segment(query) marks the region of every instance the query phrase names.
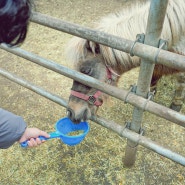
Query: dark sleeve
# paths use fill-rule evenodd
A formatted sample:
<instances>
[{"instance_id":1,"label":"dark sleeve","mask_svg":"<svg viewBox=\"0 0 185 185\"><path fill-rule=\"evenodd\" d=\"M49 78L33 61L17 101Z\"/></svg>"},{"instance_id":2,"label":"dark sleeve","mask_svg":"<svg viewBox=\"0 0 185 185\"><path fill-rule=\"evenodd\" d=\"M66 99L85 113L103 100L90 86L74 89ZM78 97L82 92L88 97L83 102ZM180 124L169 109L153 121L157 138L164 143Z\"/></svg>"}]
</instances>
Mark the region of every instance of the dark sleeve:
<instances>
[{"instance_id":1,"label":"dark sleeve","mask_svg":"<svg viewBox=\"0 0 185 185\"><path fill-rule=\"evenodd\" d=\"M22 118L22 117L16 115L12 113L0 108L0 148L3 149L7 148L14 144L15 142L19 140L25 131L26 127L26 124Z\"/></svg>"}]
</instances>

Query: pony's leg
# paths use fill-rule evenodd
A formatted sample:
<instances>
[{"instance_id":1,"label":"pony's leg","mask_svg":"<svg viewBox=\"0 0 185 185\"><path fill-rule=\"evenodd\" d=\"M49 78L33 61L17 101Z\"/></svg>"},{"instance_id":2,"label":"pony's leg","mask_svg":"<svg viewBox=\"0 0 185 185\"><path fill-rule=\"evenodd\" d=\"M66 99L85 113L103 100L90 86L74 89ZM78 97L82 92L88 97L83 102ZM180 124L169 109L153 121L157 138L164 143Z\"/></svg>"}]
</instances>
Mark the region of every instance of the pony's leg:
<instances>
[{"instance_id":1,"label":"pony's leg","mask_svg":"<svg viewBox=\"0 0 185 185\"><path fill-rule=\"evenodd\" d=\"M185 90L185 73L181 72L176 74L176 79L177 81L175 90L171 105L170 104L170 108L174 110L179 112L181 109L184 102ZM177 46L172 48L172 52L174 52L178 54L183 55L185 56L185 52L184 48L185 42L185 37L183 36L180 40L180 42L176 44Z\"/></svg>"},{"instance_id":2,"label":"pony's leg","mask_svg":"<svg viewBox=\"0 0 185 185\"><path fill-rule=\"evenodd\" d=\"M157 91L157 84L161 77L162 77L162 73L160 72L162 67L162 65L156 65L154 69L153 75L152 76L150 88L150 92L154 92L156 95Z\"/></svg>"},{"instance_id":3,"label":"pony's leg","mask_svg":"<svg viewBox=\"0 0 185 185\"><path fill-rule=\"evenodd\" d=\"M163 75L159 76L160 75L157 76L153 74L150 87L150 92L154 92L156 95L157 91L157 83L162 76Z\"/></svg>"},{"instance_id":4,"label":"pony's leg","mask_svg":"<svg viewBox=\"0 0 185 185\"><path fill-rule=\"evenodd\" d=\"M182 72L177 74L176 75L177 82L175 92L173 97L172 102L170 106L170 108L174 110L179 112L181 109L184 102L185 96L185 73Z\"/></svg>"}]
</instances>

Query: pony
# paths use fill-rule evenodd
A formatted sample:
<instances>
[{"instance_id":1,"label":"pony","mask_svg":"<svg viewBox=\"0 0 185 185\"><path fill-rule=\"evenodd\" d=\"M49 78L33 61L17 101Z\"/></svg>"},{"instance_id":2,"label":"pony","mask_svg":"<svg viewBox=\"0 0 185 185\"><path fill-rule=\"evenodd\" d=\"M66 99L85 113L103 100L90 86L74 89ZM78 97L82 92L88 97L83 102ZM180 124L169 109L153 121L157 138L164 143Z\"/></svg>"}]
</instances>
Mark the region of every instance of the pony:
<instances>
[{"instance_id":1,"label":"pony","mask_svg":"<svg viewBox=\"0 0 185 185\"><path fill-rule=\"evenodd\" d=\"M140 58L136 56L130 56L130 54L81 38L77 37L73 37L68 44L66 52L68 60L73 62L75 70L95 78L103 82L116 86L121 75L130 70L140 65ZM134 41L138 33L145 33L150 5L150 1L146 3L133 5L130 9L126 8L119 12L110 14L104 17L95 25L95 29L104 32ZM92 115L95 115L98 109L102 104L106 97L106 95L94 88L87 86L76 81L73 81L71 92L68 103L67 111L67 115L73 122L78 123L90 119ZM168 41L168 50L178 54L185 55L185 14L184 16L185 8L185 1L179 0L169 0L161 35L162 38ZM154 67L154 70L151 82L151 87L156 87L158 80L164 75L179 74L181 71L158 64Z\"/></svg>"}]
</instances>

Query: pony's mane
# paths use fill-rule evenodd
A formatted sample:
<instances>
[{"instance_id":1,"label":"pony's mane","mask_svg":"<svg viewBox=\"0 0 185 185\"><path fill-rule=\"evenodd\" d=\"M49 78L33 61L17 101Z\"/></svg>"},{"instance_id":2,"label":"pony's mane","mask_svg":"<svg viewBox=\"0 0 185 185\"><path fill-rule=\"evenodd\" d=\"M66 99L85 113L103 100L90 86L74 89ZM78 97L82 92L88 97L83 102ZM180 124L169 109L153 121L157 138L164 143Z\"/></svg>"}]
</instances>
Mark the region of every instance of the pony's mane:
<instances>
[{"instance_id":1,"label":"pony's mane","mask_svg":"<svg viewBox=\"0 0 185 185\"><path fill-rule=\"evenodd\" d=\"M105 17L104 17L95 24L95 28L100 31L102 31L110 34L129 39L130 40L135 40L136 36L136 34L141 33L143 33L145 30L147 20L145 19L144 21L143 17L148 17L148 15L149 3L141 4L139 4L137 3L130 7L127 7L118 12L109 14Z\"/></svg>"},{"instance_id":2,"label":"pony's mane","mask_svg":"<svg viewBox=\"0 0 185 185\"><path fill-rule=\"evenodd\" d=\"M147 18L148 16L150 3L148 2L144 4L137 4L133 6L128 8L128 7L117 13L111 14L103 18L97 23L95 25L95 29L114 35L131 40L135 40L138 33L145 33L147 22ZM176 50L174 45L177 45L180 39L180 37L185 35L185 28L185 16L183 16L185 9L185 1L179 0L170 0L167 9L167 14L165 20L161 38L169 40L169 47ZM138 57L130 57L130 55L126 53L103 45L99 45L100 53L103 57L105 61L106 65L112 66L117 72L122 73L127 71L135 67L139 66L140 61ZM67 53L68 59L75 63L82 60L86 56L87 52L86 46L86 40L78 37L74 37L71 41L68 46ZM91 51L95 51L96 44L94 42L90 42Z\"/></svg>"}]
</instances>

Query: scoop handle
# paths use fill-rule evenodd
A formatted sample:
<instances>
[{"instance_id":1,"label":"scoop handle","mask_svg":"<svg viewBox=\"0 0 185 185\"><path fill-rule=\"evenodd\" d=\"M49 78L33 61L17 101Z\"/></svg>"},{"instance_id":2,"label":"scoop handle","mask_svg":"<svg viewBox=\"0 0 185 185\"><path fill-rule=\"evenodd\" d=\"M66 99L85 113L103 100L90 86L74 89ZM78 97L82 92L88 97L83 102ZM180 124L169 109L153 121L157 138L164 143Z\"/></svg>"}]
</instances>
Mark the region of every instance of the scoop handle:
<instances>
[{"instance_id":1,"label":"scoop handle","mask_svg":"<svg viewBox=\"0 0 185 185\"><path fill-rule=\"evenodd\" d=\"M56 132L52 132L47 134L51 135L49 136L51 137L47 138L43 136L42 136L37 137L41 140L47 140L55 138L59 138L60 136L60 134ZM24 148L28 147L28 141L30 140L27 140L21 143L20 144L21 147Z\"/></svg>"}]
</instances>

